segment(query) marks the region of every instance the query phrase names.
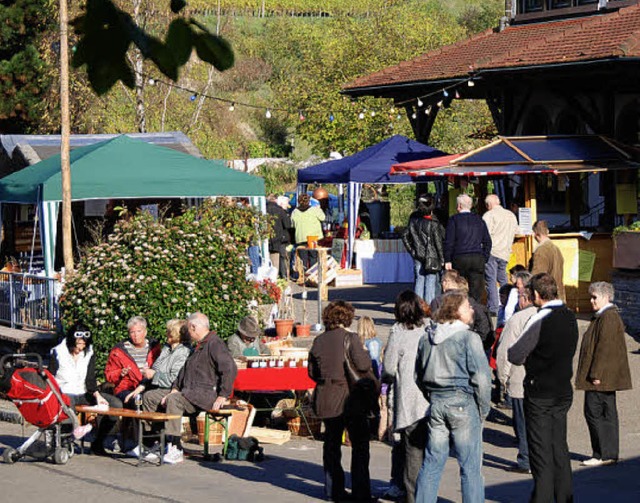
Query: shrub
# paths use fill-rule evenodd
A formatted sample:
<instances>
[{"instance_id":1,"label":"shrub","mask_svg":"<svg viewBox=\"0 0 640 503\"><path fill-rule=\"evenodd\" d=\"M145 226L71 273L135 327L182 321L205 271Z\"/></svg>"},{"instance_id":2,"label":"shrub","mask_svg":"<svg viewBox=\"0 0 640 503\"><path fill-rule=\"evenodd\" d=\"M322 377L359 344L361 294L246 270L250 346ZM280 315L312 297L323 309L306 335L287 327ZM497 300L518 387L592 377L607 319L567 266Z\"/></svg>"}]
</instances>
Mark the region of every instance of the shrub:
<instances>
[{"instance_id":1,"label":"shrub","mask_svg":"<svg viewBox=\"0 0 640 503\"><path fill-rule=\"evenodd\" d=\"M148 213L142 213L128 220L121 221L107 241L89 249L78 265L77 271L67 279L60 302L65 327L76 321L84 322L94 334L94 346L100 367L105 364L109 349L127 336L126 322L134 315L142 315L148 320L149 338L164 339L166 321L172 318L183 318L194 311L201 311L209 317L212 327L224 340L235 331L238 321L248 313L248 305L255 296L255 289L245 278L247 264L246 243L253 240L257 229L266 225L254 209L230 206L213 217L220 205L207 204L199 210L191 210L178 218L155 221Z\"/></svg>"}]
</instances>

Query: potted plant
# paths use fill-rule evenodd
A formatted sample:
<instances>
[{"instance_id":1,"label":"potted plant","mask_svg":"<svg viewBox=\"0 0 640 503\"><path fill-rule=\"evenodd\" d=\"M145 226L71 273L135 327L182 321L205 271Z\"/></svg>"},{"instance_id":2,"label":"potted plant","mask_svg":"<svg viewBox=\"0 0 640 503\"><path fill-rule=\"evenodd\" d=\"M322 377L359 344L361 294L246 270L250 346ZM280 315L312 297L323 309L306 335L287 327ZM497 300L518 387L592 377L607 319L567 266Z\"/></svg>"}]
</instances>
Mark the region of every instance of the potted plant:
<instances>
[{"instance_id":1,"label":"potted plant","mask_svg":"<svg viewBox=\"0 0 640 503\"><path fill-rule=\"evenodd\" d=\"M259 321L263 327L273 327L275 318L278 311L277 307L282 297L282 289L278 284L268 279L260 281L254 282L255 294L255 301L252 305L253 309L253 313Z\"/></svg>"},{"instance_id":2,"label":"potted plant","mask_svg":"<svg viewBox=\"0 0 640 503\"><path fill-rule=\"evenodd\" d=\"M627 226L620 226L615 228L613 234L614 245L613 254L613 267L620 269L640 269L640 220Z\"/></svg>"},{"instance_id":3,"label":"potted plant","mask_svg":"<svg viewBox=\"0 0 640 503\"><path fill-rule=\"evenodd\" d=\"M294 322L294 308L293 301L291 286L287 285L282 289L282 293L278 307L278 312L275 321L276 333L278 338L285 338L292 334Z\"/></svg>"}]
</instances>

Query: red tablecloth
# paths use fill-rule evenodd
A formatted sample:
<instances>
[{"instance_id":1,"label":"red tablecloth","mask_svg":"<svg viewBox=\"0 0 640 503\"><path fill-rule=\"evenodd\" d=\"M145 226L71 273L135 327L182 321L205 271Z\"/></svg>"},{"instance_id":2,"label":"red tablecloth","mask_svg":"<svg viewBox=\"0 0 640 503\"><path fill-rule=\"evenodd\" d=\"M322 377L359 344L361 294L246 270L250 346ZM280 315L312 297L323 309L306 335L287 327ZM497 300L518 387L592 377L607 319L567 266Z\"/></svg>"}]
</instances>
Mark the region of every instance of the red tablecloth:
<instances>
[{"instance_id":1,"label":"red tablecloth","mask_svg":"<svg viewBox=\"0 0 640 503\"><path fill-rule=\"evenodd\" d=\"M315 388L316 383L309 378L307 368L303 367L289 368L256 368L238 369L238 373L234 385L234 391L272 391L295 390L304 390Z\"/></svg>"}]
</instances>

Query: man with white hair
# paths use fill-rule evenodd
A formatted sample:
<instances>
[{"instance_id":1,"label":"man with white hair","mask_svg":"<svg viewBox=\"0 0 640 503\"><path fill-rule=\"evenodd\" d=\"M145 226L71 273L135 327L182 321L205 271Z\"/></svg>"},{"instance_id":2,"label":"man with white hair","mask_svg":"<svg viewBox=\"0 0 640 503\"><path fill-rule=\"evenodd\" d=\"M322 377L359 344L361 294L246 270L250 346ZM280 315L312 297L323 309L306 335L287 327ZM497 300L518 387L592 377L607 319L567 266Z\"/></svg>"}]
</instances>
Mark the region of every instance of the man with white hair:
<instances>
[{"instance_id":1,"label":"man with white hair","mask_svg":"<svg viewBox=\"0 0 640 503\"><path fill-rule=\"evenodd\" d=\"M207 315L197 312L187 318L187 326L194 348L175 381L169 394L156 394L152 391L145 394L143 398L143 409L156 411L160 406L165 406L167 414L192 414L204 410L218 410L229 401L237 371L237 367L225 343L209 327L209 320ZM166 422L166 432L169 443L164 458L164 463L175 464L183 461L183 452L181 448L181 438L182 422L179 418Z\"/></svg>"},{"instance_id":2,"label":"man with white hair","mask_svg":"<svg viewBox=\"0 0 640 503\"><path fill-rule=\"evenodd\" d=\"M506 285L508 281L506 271L506 267L511 255L513 240L518 227L517 219L512 212L502 207L499 197L495 194L490 194L485 199L485 203L488 210L482 217L487 227L492 243L490 255L485 267L485 275L487 295L487 307L492 314L497 314L500 306L498 287Z\"/></svg>"},{"instance_id":3,"label":"man with white hair","mask_svg":"<svg viewBox=\"0 0 640 503\"><path fill-rule=\"evenodd\" d=\"M492 244L491 239L486 225L480 216L471 212L473 202L470 196L466 194L462 194L457 197L457 214L450 217L447 226L444 247L445 270L455 269L469 282L469 294L480 303L484 284L484 274L485 264L489 258Z\"/></svg>"}]
</instances>

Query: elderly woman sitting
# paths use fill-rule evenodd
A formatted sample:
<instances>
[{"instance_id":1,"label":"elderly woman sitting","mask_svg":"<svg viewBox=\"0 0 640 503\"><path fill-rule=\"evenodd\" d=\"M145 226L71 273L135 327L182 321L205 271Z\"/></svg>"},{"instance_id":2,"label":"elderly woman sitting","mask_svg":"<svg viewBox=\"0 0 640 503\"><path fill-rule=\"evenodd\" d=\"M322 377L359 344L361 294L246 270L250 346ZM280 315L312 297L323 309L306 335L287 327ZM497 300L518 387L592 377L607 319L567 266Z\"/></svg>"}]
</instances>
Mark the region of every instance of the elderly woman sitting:
<instances>
[{"instance_id":1,"label":"elderly woman sitting","mask_svg":"<svg viewBox=\"0 0 640 503\"><path fill-rule=\"evenodd\" d=\"M258 321L253 316L247 316L240 321L236 332L227 341L228 348L233 358L237 358L241 359L248 356L268 355L270 352L266 345L259 340L262 334Z\"/></svg>"},{"instance_id":2,"label":"elderly woman sitting","mask_svg":"<svg viewBox=\"0 0 640 503\"><path fill-rule=\"evenodd\" d=\"M150 368L143 370L143 379L139 385L125 398L125 402L128 402L135 397L146 390L157 389L163 389L169 391L178 374L184 365L191 352L190 345L190 339L186 324L186 320L172 319L167 322L166 327L166 343L163 347L157 359Z\"/></svg>"}]
</instances>

